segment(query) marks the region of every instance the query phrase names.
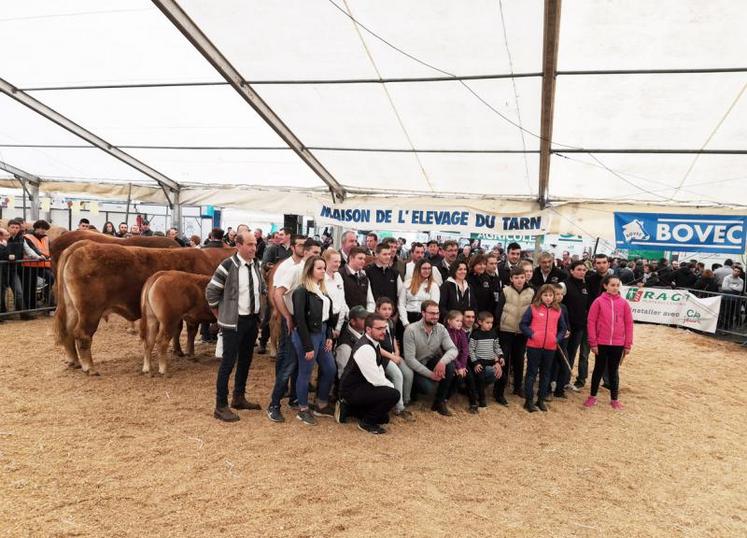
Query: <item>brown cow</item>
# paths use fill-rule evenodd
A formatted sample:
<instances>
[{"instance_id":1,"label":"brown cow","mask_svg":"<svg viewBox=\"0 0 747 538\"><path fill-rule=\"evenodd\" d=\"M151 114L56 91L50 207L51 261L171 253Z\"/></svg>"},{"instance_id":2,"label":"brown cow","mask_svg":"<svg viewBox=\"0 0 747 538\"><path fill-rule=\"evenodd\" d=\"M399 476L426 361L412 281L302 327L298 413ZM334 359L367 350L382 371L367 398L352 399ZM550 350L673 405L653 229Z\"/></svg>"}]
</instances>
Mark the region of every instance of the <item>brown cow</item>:
<instances>
[{"instance_id":1,"label":"brown cow","mask_svg":"<svg viewBox=\"0 0 747 538\"><path fill-rule=\"evenodd\" d=\"M90 240L98 243L115 244L126 246L135 246L151 248L177 248L181 246L174 240L169 238L157 236L135 236L127 238L119 238L98 232L94 232L85 230L78 230L65 233L50 243L50 254L52 261L53 267L56 271L56 263L59 259L63 251L76 242L84 240Z\"/></svg>"},{"instance_id":2,"label":"brown cow","mask_svg":"<svg viewBox=\"0 0 747 538\"><path fill-rule=\"evenodd\" d=\"M178 270L196 274L211 275L222 260L234 253L236 249L226 248L200 249L155 249L80 241L66 249L59 261L57 285L58 306L55 317L55 333L57 343L64 346L69 367L80 366L84 372L95 375L91 353L91 342L102 316L109 313L117 313L131 322L141 318L140 297L145 281L152 275L161 270Z\"/></svg>"},{"instance_id":3,"label":"brown cow","mask_svg":"<svg viewBox=\"0 0 747 538\"><path fill-rule=\"evenodd\" d=\"M157 344L159 356L159 374L166 375L167 367L167 350L170 339L179 337L181 321L187 324L187 356L194 356L194 342L200 323L213 323L215 319L205 299L205 289L212 276L192 274L180 271L158 271L145 282L141 295L140 335L144 345L143 373L151 373L151 362L153 350Z\"/></svg>"}]
</instances>

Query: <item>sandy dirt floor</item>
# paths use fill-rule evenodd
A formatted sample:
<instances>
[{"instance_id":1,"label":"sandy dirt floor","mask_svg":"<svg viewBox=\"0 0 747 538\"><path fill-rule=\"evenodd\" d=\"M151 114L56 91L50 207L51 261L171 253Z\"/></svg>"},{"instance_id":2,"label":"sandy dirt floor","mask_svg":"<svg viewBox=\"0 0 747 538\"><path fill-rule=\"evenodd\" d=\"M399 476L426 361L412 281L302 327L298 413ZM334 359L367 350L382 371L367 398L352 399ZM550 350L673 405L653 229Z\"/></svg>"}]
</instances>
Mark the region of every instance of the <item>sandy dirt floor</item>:
<instances>
[{"instance_id":1,"label":"sandy dirt floor","mask_svg":"<svg viewBox=\"0 0 747 538\"><path fill-rule=\"evenodd\" d=\"M0 326L0 536L538 536L747 536L747 499L745 349L669 327L637 325L637 346L622 367L621 413L609 408L607 391L601 391L602 406L588 410L581 407L586 391L551 405L549 413L526 414L515 397L507 410L493 403L478 416L467 415L464 397L453 400L454 418L439 417L420 403L415 404L416 423L393 423L387 436L372 436L323 418L317 427L304 426L286 409L286 424L272 424L263 412L241 412L241 422L226 425L212 418L216 361L210 357L211 347L198 345L199 362L172 359L170 379L140 376L141 354L138 338L127 334L122 319L103 324L93 342L100 378L65 369L62 353L53 343L51 318L29 322L9 321ZM250 371L249 399L267 403L273 378L273 360L259 356Z\"/></svg>"}]
</instances>

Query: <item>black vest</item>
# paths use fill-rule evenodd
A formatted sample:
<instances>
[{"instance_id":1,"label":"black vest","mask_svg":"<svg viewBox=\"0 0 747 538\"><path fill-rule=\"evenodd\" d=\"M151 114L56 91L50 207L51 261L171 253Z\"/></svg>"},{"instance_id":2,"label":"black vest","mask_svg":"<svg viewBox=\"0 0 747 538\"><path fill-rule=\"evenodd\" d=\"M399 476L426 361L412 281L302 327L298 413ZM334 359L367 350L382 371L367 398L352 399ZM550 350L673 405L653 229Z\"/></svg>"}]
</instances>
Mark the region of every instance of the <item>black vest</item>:
<instances>
[{"instance_id":1,"label":"black vest","mask_svg":"<svg viewBox=\"0 0 747 538\"><path fill-rule=\"evenodd\" d=\"M346 344L346 345L350 346L352 350L358 339L349 329L347 326L343 332L340 335L337 341L338 346Z\"/></svg>"},{"instance_id":2,"label":"black vest","mask_svg":"<svg viewBox=\"0 0 747 538\"><path fill-rule=\"evenodd\" d=\"M374 346L365 334L354 344L351 353L350 358L344 370L340 380L340 395L344 398L353 393L361 386L371 385L360 370L354 358L357 351L364 346ZM383 362L379 347L375 347L377 365L381 366Z\"/></svg>"},{"instance_id":3,"label":"black vest","mask_svg":"<svg viewBox=\"0 0 747 538\"><path fill-rule=\"evenodd\" d=\"M398 273L393 267L381 268L375 264L371 264L365 269L369 279L374 300L378 300L381 297L386 297L393 301L396 306L398 298L397 295L397 285Z\"/></svg>"},{"instance_id":4,"label":"black vest","mask_svg":"<svg viewBox=\"0 0 747 538\"><path fill-rule=\"evenodd\" d=\"M343 280L346 302L349 308L353 308L355 306L360 306L367 307L367 295L369 284L369 280L367 276L362 276L359 280L355 274L350 274L347 269L342 269L339 271Z\"/></svg>"}]
</instances>

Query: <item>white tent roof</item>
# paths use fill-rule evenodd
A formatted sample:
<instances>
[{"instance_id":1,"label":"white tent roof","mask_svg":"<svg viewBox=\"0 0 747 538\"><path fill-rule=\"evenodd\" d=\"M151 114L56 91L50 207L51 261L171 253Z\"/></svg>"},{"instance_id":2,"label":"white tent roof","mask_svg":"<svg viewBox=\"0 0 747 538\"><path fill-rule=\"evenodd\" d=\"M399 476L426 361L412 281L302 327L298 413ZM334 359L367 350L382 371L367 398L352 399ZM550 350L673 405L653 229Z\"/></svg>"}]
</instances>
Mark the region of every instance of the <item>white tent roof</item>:
<instances>
[{"instance_id":1,"label":"white tent roof","mask_svg":"<svg viewBox=\"0 0 747 538\"><path fill-rule=\"evenodd\" d=\"M104 152L13 98L26 94L181 186L181 201L246 205L266 198L247 186L291 193L310 192L324 197L325 183L164 14L179 7L319 163L346 191L349 199L364 195L463 196L533 201L539 194L544 2L537 0L345 0L287 0L281 3L255 0L180 0L177 7L167 0L39 0L4 3L0 24L5 45L0 55L0 78L19 91L0 96L0 160L45 180L43 188L108 191L104 185L124 183L155 187L152 177ZM591 201L740 207L747 205L747 112L746 11L739 1L665 0L646 2L574 0L562 3L548 191L550 204Z\"/></svg>"}]
</instances>

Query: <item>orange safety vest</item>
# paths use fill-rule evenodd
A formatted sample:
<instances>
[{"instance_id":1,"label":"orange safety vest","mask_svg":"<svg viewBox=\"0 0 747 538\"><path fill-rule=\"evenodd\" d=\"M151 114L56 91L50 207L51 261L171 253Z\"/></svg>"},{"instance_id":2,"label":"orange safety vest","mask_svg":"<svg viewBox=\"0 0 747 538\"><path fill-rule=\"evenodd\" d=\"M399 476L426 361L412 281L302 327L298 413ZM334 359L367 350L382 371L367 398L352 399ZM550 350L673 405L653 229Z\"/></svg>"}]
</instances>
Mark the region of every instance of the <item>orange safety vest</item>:
<instances>
[{"instance_id":1,"label":"orange safety vest","mask_svg":"<svg viewBox=\"0 0 747 538\"><path fill-rule=\"evenodd\" d=\"M44 236L41 240L32 234L26 234L25 239L31 242L38 252L48 258L50 257L49 244L49 240L47 236ZM32 267L51 268L51 261L47 260L30 260L22 262L22 265L26 267Z\"/></svg>"}]
</instances>

